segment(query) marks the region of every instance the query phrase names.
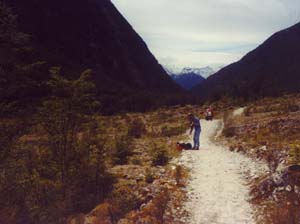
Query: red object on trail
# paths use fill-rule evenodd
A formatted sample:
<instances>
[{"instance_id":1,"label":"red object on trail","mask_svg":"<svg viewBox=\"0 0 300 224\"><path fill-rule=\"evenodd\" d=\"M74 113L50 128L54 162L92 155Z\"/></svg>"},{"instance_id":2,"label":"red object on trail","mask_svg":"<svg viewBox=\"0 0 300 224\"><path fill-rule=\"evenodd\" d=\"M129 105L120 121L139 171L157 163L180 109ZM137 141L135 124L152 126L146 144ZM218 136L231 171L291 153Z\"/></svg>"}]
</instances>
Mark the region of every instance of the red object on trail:
<instances>
[{"instance_id":1,"label":"red object on trail","mask_svg":"<svg viewBox=\"0 0 300 224\"><path fill-rule=\"evenodd\" d=\"M176 149L179 151L182 151L183 149L182 145L179 144L181 143L177 143L176 145Z\"/></svg>"}]
</instances>

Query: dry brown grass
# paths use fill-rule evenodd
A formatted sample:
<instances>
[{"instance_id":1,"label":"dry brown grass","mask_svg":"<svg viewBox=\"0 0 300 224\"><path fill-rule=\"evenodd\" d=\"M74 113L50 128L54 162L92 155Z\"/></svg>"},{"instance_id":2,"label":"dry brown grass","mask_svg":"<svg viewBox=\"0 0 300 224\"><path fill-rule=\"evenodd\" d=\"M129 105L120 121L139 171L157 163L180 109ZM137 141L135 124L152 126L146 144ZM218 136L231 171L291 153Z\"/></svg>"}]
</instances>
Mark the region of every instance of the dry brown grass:
<instances>
[{"instance_id":1,"label":"dry brown grass","mask_svg":"<svg viewBox=\"0 0 300 224\"><path fill-rule=\"evenodd\" d=\"M225 122L225 127L223 133L225 138L228 143L230 149L239 151L253 157L265 160L268 163L271 173L275 172L279 162L283 162L285 166L292 164L300 164L300 158L300 94L296 95L291 95L274 98L265 98L248 104L244 113L240 116L232 116L231 110L224 114ZM267 173L266 177L262 177L260 180L256 180L253 184L254 187L252 191L253 195L256 195L253 202L259 206L258 213L258 222L264 224L289 224L300 223L299 214L300 209L298 199L300 195L292 195L286 191L278 194L276 199L272 196L273 188L270 189L270 195L264 197L260 195L257 189L260 185L264 178L269 178ZM269 190L265 189L265 194Z\"/></svg>"},{"instance_id":2,"label":"dry brown grass","mask_svg":"<svg viewBox=\"0 0 300 224\"><path fill-rule=\"evenodd\" d=\"M144 205L141 212L137 212L135 197L121 197L124 192L120 194L114 194L114 203L118 205L113 208L125 206L128 210L120 209L116 209L115 217L119 219L125 216L129 223L135 223L134 220L143 220L152 223L162 223L164 218L165 211L170 200L176 200L176 197L171 195L180 190L186 184L187 172L184 167L177 167L173 170L172 166L168 166L168 161L173 158L180 156L180 152L176 148L176 143L184 139L183 135L188 128L187 114L192 111L196 114L202 114L202 107L178 107L176 108L164 108L148 113L130 113L118 116L102 117L96 118L104 129L102 136L106 139L105 144L108 153L106 157L111 158L114 145L114 141L120 137L126 135L129 130L130 135L134 138L130 145L132 154L128 159L127 164L116 166L110 163L112 172L117 178L117 183L123 186L130 183L130 188L123 188L137 193L145 187L153 185L153 182L162 178L159 173L162 165L166 171L163 177L164 183L174 183L172 189L159 190L162 192L155 196L151 202ZM176 206L180 206L180 202L176 202ZM121 213L120 210L126 211ZM156 162L153 159L155 156Z\"/></svg>"}]
</instances>

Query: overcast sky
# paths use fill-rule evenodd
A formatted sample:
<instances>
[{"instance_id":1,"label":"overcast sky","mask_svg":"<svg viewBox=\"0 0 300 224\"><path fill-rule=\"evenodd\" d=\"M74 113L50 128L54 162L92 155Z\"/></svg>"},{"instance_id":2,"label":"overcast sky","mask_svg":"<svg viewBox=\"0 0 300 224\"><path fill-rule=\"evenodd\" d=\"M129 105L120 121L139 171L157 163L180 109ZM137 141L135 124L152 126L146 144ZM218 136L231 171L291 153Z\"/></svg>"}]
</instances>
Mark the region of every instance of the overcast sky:
<instances>
[{"instance_id":1,"label":"overcast sky","mask_svg":"<svg viewBox=\"0 0 300 224\"><path fill-rule=\"evenodd\" d=\"M300 0L111 0L145 41L152 52L163 65L180 69L184 67L203 67L209 65L226 65L238 60L249 51L255 48L275 32L288 27L300 21Z\"/></svg>"}]
</instances>

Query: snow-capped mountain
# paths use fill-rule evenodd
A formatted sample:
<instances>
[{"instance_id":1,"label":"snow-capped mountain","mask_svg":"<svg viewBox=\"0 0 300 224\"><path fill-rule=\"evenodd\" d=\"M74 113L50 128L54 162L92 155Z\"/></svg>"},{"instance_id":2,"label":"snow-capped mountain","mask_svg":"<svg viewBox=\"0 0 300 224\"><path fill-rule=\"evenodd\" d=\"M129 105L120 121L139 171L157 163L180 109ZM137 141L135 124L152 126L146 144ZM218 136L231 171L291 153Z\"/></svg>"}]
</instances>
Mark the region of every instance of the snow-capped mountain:
<instances>
[{"instance_id":1,"label":"snow-capped mountain","mask_svg":"<svg viewBox=\"0 0 300 224\"><path fill-rule=\"evenodd\" d=\"M199 84L211 75L217 72L221 67L217 67L213 68L209 66L201 68L184 68L178 73L173 72L170 68L165 68L166 72L171 76L174 81L182 87L188 90Z\"/></svg>"},{"instance_id":2,"label":"snow-capped mountain","mask_svg":"<svg viewBox=\"0 0 300 224\"><path fill-rule=\"evenodd\" d=\"M210 66L205 66L207 67L199 68L183 68L180 74L178 75L183 74L189 74L191 73L199 75L205 78L206 78L213 74L217 72L220 68L213 68Z\"/></svg>"}]
</instances>

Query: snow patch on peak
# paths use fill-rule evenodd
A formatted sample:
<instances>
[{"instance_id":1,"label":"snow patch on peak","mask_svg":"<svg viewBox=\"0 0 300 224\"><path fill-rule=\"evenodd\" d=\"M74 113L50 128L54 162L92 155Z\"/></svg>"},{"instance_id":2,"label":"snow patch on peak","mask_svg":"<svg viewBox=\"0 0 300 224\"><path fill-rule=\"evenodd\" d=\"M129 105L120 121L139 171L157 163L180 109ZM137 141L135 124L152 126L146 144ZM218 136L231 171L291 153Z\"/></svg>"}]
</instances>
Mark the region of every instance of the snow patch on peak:
<instances>
[{"instance_id":1,"label":"snow patch on peak","mask_svg":"<svg viewBox=\"0 0 300 224\"><path fill-rule=\"evenodd\" d=\"M181 73L181 74L185 74L192 73L199 75L206 78L207 77L215 73L216 71L209 66L201 68L183 68L182 72Z\"/></svg>"},{"instance_id":2,"label":"snow patch on peak","mask_svg":"<svg viewBox=\"0 0 300 224\"><path fill-rule=\"evenodd\" d=\"M206 78L212 75L220 70L220 69L224 67L220 65L211 65L213 66L208 66L200 68L194 67L185 67L180 70L180 69L174 67L168 66L166 66L164 67L167 74L174 76L186 75L189 74L198 75L203 77Z\"/></svg>"}]
</instances>

